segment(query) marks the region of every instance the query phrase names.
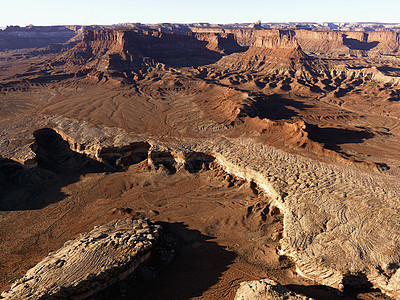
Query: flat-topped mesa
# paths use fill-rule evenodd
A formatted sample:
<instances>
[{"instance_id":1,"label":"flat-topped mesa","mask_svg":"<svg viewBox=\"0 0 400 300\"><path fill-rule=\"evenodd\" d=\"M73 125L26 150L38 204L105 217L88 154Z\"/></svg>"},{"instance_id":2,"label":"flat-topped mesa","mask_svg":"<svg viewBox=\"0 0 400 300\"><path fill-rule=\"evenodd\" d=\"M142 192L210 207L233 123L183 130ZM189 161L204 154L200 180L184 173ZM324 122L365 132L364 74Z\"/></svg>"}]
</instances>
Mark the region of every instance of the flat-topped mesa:
<instances>
[{"instance_id":1,"label":"flat-topped mesa","mask_svg":"<svg viewBox=\"0 0 400 300\"><path fill-rule=\"evenodd\" d=\"M249 50L268 51L266 54L274 55L274 56L278 57L306 59L311 59L311 57L304 53L295 37L294 32L290 31L275 30L271 30L266 34L262 36L258 36L255 41L252 45Z\"/></svg>"},{"instance_id":2,"label":"flat-topped mesa","mask_svg":"<svg viewBox=\"0 0 400 300\"><path fill-rule=\"evenodd\" d=\"M400 32L382 31L356 32L348 31L320 31L296 30L295 32L296 38L303 49L307 52L321 53L321 54L338 56L339 55L377 55L397 55L400 48Z\"/></svg>"},{"instance_id":3,"label":"flat-topped mesa","mask_svg":"<svg viewBox=\"0 0 400 300\"><path fill-rule=\"evenodd\" d=\"M134 70L139 69L145 66L155 66L160 63L174 67L187 66L193 66L215 62L225 54L241 51L241 47L237 43L233 34L215 33L194 33L190 32L183 34L169 33L153 30L136 29L134 30L99 30L87 31L81 43L74 47L67 57L78 63L86 62L90 60L97 60L97 69L103 69L126 70Z\"/></svg>"},{"instance_id":4,"label":"flat-topped mesa","mask_svg":"<svg viewBox=\"0 0 400 300\"><path fill-rule=\"evenodd\" d=\"M257 71L259 72L289 74L293 75L297 72L318 72L326 68L324 64L319 60L304 53L292 31L274 30L270 30L261 35L256 37L253 43L245 53L237 53L223 58L217 63L224 68L235 69L239 71Z\"/></svg>"}]
</instances>

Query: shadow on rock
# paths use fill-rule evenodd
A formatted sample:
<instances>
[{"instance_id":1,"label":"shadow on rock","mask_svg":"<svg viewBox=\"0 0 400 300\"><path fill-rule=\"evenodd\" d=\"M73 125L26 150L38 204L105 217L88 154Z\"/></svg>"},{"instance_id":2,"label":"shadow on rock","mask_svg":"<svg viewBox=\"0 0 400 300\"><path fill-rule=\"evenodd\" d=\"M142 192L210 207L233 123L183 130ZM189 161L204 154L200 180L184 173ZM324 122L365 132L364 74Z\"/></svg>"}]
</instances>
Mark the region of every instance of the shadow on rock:
<instances>
[{"instance_id":1,"label":"shadow on rock","mask_svg":"<svg viewBox=\"0 0 400 300\"><path fill-rule=\"evenodd\" d=\"M312 107L301 102L290 99L285 98L278 94L268 95L260 94L254 97L255 101L250 109L255 111L247 113L250 117L255 117L257 116L262 119L267 118L267 119L277 121L275 120L289 119L299 114L295 110L300 110Z\"/></svg>"},{"instance_id":2,"label":"shadow on rock","mask_svg":"<svg viewBox=\"0 0 400 300\"><path fill-rule=\"evenodd\" d=\"M347 35L344 35L343 38L343 44L347 46L349 49L354 50L363 50L368 51L372 49L378 45L379 43L379 41L368 42L360 41L356 39L351 38L347 38Z\"/></svg>"},{"instance_id":3,"label":"shadow on rock","mask_svg":"<svg viewBox=\"0 0 400 300\"><path fill-rule=\"evenodd\" d=\"M134 278L128 278L127 282L119 284L123 291L113 295L114 299L189 299L193 297L201 297L203 292L207 290L212 286L217 283L222 273L226 271L237 255L212 241L213 238L202 234L196 230L188 229L186 225L182 223L174 223L160 222L159 224L172 236L175 244L176 256L168 266L156 271L154 266L148 266L144 271L148 278L139 282ZM124 293L126 298L122 297Z\"/></svg>"},{"instance_id":4,"label":"shadow on rock","mask_svg":"<svg viewBox=\"0 0 400 300\"><path fill-rule=\"evenodd\" d=\"M374 289L372 284L368 280L365 274L360 274L354 275L350 274L346 274L343 279L344 290L340 291L334 288L322 285L294 285L296 284L286 285L285 287L296 292L303 294L303 295L317 299L336 300L365 299L363 298L359 298L359 295L366 293L370 294L368 295L374 294L373 299L390 299L383 295L379 289Z\"/></svg>"},{"instance_id":5,"label":"shadow on rock","mask_svg":"<svg viewBox=\"0 0 400 300\"><path fill-rule=\"evenodd\" d=\"M60 190L65 186L79 181L81 176L88 173L97 173L114 170L100 162L90 158L83 154L78 153L71 150L68 143L58 134L52 129L46 128L34 132L35 142L33 148L36 154L38 166L33 168L27 168L15 161L4 158L0 160L0 211L25 210L39 209L56 202L60 201L67 196Z\"/></svg>"},{"instance_id":6,"label":"shadow on rock","mask_svg":"<svg viewBox=\"0 0 400 300\"><path fill-rule=\"evenodd\" d=\"M374 137L374 134L370 132L361 130L356 130L340 128L333 128L331 127L321 128L317 126L309 126L306 130L310 139L316 142L325 144L326 148L333 150L341 150L340 145L344 144L357 143L362 143L364 140L369 139Z\"/></svg>"}]
</instances>

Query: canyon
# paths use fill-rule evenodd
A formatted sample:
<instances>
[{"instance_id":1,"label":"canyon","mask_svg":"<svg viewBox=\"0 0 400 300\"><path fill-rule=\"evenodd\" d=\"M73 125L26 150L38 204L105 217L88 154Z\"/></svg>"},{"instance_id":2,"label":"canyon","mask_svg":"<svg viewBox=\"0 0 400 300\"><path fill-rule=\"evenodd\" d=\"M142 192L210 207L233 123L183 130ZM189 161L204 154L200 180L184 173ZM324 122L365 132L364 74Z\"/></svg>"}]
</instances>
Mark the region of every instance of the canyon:
<instances>
[{"instance_id":1,"label":"canyon","mask_svg":"<svg viewBox=\"0 0 400 300\"><path fill-rule=\"evenodd\" d=\"M78 243L78 234L120 219L141 222L160 228L161 237L154 248L172 244L167 262L149 266L151 259L145 258L133 275L106 285L90 294L99 299L217 298L244 299L239 293L255 293L255 289L302 299L309 297L320 299L399 299L400 293L399 221L400 80L399 31L394 27L351 26L362 30L333 29L313 24L308 27L257 23L251 25L169 24L146 25L129 23L110 26L11 27L0 31L0 284L4 297L21 287L20 282L39 278L43 262L52 260L57 253L65 253L64 243ZM70 289L66 281L52 291ZM99 269L105 263L86 258ZM51 293L43 285L33 289ZM162 256L158 249L150 257Z\"/></svg>"}]
</instances>

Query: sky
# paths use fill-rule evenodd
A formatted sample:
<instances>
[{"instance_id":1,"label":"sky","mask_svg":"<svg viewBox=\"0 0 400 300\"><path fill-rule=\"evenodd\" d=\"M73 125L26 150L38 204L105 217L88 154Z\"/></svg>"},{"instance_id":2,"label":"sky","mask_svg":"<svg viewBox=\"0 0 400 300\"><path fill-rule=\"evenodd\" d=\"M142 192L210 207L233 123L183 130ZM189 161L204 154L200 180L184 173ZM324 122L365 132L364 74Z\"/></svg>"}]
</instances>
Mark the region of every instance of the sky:
<instances>
[{"instance_id":1,"label":"sky","mask_svg":"<svg viewBox=\"0 0 400 300\"><path fill-rule=\"evenodd\" d=\"M260 20L265 23L270 22L371 22L400 23L400 0L332 0L328 1L324 0L229 0L170 0L164 1L156 0L37 0L0 0L0 26L13 25L25 26L30 24L37 25L90 25L94 24L107 25L129 22L134 23L160 23L164 22L177 23L186 23L205 22L217 24L234 23L250 23Z\"/></svg>"}]
</instances>

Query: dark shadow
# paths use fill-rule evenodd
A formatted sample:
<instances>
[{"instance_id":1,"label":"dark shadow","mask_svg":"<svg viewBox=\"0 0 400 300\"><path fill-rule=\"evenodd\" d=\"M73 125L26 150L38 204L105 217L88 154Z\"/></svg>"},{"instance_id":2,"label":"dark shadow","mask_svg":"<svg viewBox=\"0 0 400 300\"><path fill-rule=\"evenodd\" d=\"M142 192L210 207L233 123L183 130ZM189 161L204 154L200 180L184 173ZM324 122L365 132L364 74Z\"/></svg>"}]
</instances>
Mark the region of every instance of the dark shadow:
<instances>
[{"instance_id":1,"label":"dark shadow","mask_svg":"<svg viewBox=\"0 0 400 300\"><path fill-rule=\"evenodd\" d=\"M258 88L263 89L265 87L267 83L265 82L261 82L261 81L256 79L255 81L254 79L254 82Z\"/></svg>"},{"instance_id":2,"label":"dark shadow","mask_svg":"<svg viewBox=\"0 0 400 300\"><path fill-rule=\"evenodd\" d=\"M277 87L277 83L273 82L271 82L268 84L270 88L276 88Z\"/></svg>"},{"instance_id":3,"label":"dark shadow","mask_svg":"<svg viewBox=\"0 0 400 300\"><path fill-rule=\"evenodd\" d=\"M378 45L379 43L378 41L370 42L359 41L359 40L351 38L347 38L347 34L343 34L343 44L347 46L349 49L354 50L363 50L368 51L372 49ZM367 35L363 38L366 40L368 35L366 34L363 35Z\"/></svg>"},{"instance_id":4,"label":"dark shadow","mask_svg":"<svg viewBox=\"0 0 400 300\"><path fill-rule=\"evenodd\" d=\"M400 68L395 67L383 66L382 67L378 67L376 68L384 74L390 76L400 76Z\"/></svg>"},{"instance_id":5,"label":"dark shadow","mask_svg":"<svg viewBox=\"0 0 400 300\"><path fill-rule=\"evenodd\" d=\"M170 67L196 67L213 63L221 59L223 56L238 52L243 52L246 50L238 44L233 34L229 34L223 35L219 34L211 35L207 37L197 34L191 32L183 34L169 33L160 33L157 31L144 31L140 32L132 31L124 31L124 36L126 43L125 47L132 56L138 56L144 58L148 57L164 64ZM122 61L118 62L114 57L113 66L123 68L126 63Z\"/></svg>"},{"instance_id":6,"label":"dark shadow","mask_svg":"<svg viewBox=\"0 0 400 300\"><path fill-rule=\"evenodd\" d=\"M148 158L148 152L151 146L148 142L134 142L127 145L120 147L108 147L102 148L98 155L102 160L106 164L114 169L127 169L130 165L140 163Z\"/></svg>"},{"instance_id":7,"label":"dark shadow","mask_svg":"<svg viewBox=\"0 0 400 300\"><path fill-rule=\"evenodd\" d=\"M320 87L316 85L312 85L310 88L310 92L311 91L315 93L322 93L324 92Z\"/></svg>"},{"instance_id":8,"label":"dark shadow","mask_svg":"<svg viewBox=\"0 0 400 300\"><path fill-rule=\"evenodd\" d=\"M122 162L118 165L118 161L107 161L107 157L105 157L105 162L100 162L85 155L71 150L68 142L63 139L60 135L50 128L47 128L34 131L35 142L32 147L36 155L37 166L28 168L13 160L0 158L0 211L23 210L28 210L39 209L56 202L60 201L67 196L61 191L63 187L78 181L82 175L90 173L115 172L124 170ZM125 165L137 163L144 160L142 148L147 149L145 144L134 145L133 149L125 159ZM101 153L102 156L106 156L105 153Z\"/></svg>"},{"instance_id":9,"label":"dark shadow","mask_svg":"<svg viewBox=\"0 0 400 300\"><path fill-rule=\"evenodd\" d=\"M325 92L330 92L335 90L337 88L335 86L329 85L325 85L323 88L323 90L327 91Z\"/></svg>"},{"instance_id":10,"label":"dark shadow","mask_svg":"<svg viewBox=\"0 0 400 300\"><path fill-rule=\"evenodd\" d=\"M290 84L282 84L280 88L281 90L286 91L290 91L291 89L291 88Z\"/></svg>"},{"instance_id":11,"label":"dark shadow","mask_svg":"<svg viewBox=\"0 0 400 300\"><path fill-rule=\"evenodd\" d=\"M128 277L126 281L118 284L111 290L102 292L100 297L96 297L96 299L144 299L148 300L153 299L190 299L194 297L201 297L202 293L218 282L220 277L226 270L236 257L235 253L228 251L223 247L212 241L213 237L207 236L196 230L188 229L186 224L180 223L174 223L160 222L164 232L165 231L173 237L173 242L176 254L168 266L158 262L156 257L156 263L145 264L139 272L143 273Z\"/></svg>"},{"instance_id":12,"label":"dark shadow","mask_svg":"<svg viewBox=\"0 0 400 300\"><path fill-rule=\"evenodd\" d=\"M169 174L175 174L177 170L176 170L175 166L176 162L174 156L170 153L172 152L165 151L161 151L155 152L157 151L152 151L150 155L150 157L153 162L155 168L158 169L162 166L167 170L168 170Z\"/></svg>"},{"instance_id":13,"label":"dark shadow","mask_svg":"<svg viewBox=\"0 0 400 300\"><path fill-rule=\"evenodd\" d=\"M359 78L361 79L355 79L351 82L350 83L351 86L355 87L359 86L364 83L363 79Z\"/></svg>"},{"instance_id":14,"label":"dark shadow","mask_svg":"<svg viewBox=\"0 0 400 300\"><path fill-rule=\"evenodd\" d=\"M209 164L215 160L215 157L212 156L201 152L192 152L185 155L185 163L184 168L190 173L196 173L203 169L208 170L209 168Z\"/></svg>"},{"instance_id":15,"label":"dark shadow","mask_svg":"<svg viewBox=\"0 0 400 300\"><path fill-rule=\"evenodd\" d=\"M257 116L262 119L265 118L272 120L289 119L299 114L294 110L296 109L300 110L304 109L312 107L311 106L295 100L285 98L278 94L266 95L262 94L258 94L252 98L255 100L251 105L244 108L244 112L251 117L255 117Z\"/></svg>"},{"instance_id":16,"label":"dark shadow","mask_svg":"<svg viewBox=\"0 0 400 300\"><path fill-rule=\"evenodd\" d=\"M335 97L339 98L344 96L355 88L351 87L353 86L348 86L344 88L339 88L338 90L334 92Z\"/></svg>"},{"instance_id":17,"label":"dark shadow","mask_svg":"<svg viewBox=\"0 0 400 300\"><path fill-rule=\"evenodd\" d=\"M312 140L316 142L325 144L326 148L333 150L342 150L338 145L352 143L361 143L365 140L375 137L373 133L367 131L357 130L338 128L327 127L323 128L313 125L308 125L306 129L308 133L308 137Z\"/></svg>"},{"instance_id":18,"label":"dark shadow","mask_svg":"<svg viewBox=\"0 0 400 300\"><path fill-rule=\"evenodd\" d=\"M111 171L111 168L106 166L106 165L85 155L71 150L69 143L62 138L57 132L49 128L44 128L34 132L35 142L35 146L33 150L36 154L36 158L37 162L40 167L54 172L59 174L63 173L78 174L96 173L98 172Z\"/></svg>"},{"instance_id":19,"label":"dark shadow","mask_svg":"<svg viewBox=\"0 0 400 300\"><path fill-rule=\"evenodd\" d=\"M363 292L367 292L372 290L373 284L368 280L367 276L363 273L360 273L356 274L345 274L343 278L342 282L344 286L344 292L346 293Z\"/></svg>"},{"instance_id":20,"label":"dark shadow","mask_svg":"<svg viewBox=\"0 0 400 300\"><path fill-rule=\"evenodd\" d=\"M322 285L309 285L311 286L290 284L284 286L288 289L302 294L311 298L317 299L332 300L344 300L365 299L363 298L359 298L359 294L368 293L374 293L377 299L390 299L384 295L379 289L374 289L370 287L366 288L355 289L344 291L343 293L338 290L331 287L326 286Z\"/></svg>"},{"instance_id":21,"label":"dark shadow","mask_svg":"<svg viewBox=\"0 0 400 300\"><path fill-rule=\"evenodd\" d=\"M60 190L62 183L60 178L53 172L39 168L27 168L15 161L7 159L0 159L0 211L24 210L29 209L37 209L58 201L64 198L64 194Z\"/></svg>"}]
</instances>

